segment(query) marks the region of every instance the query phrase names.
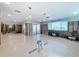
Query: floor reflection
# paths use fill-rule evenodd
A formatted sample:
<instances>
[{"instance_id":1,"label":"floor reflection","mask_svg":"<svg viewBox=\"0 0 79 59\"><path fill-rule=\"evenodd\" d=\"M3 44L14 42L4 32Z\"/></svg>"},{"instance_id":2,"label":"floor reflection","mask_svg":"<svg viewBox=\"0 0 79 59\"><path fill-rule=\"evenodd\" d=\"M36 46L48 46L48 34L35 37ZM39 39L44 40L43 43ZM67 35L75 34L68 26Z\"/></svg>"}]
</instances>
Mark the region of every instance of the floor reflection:
<instances>
[{"instance_id":1,"label":"floor reflection","mask_svg":"<svg viewBox=\"0 0 79 59\"><path fill-rule=\"evenodd\" d=\"M0 56L10 56L15 57L13 56L18 57L18 56L21 57L25 56L28 57L39 57L37 56L41 57L45 57L43 56L47 57L51 56L52 57L58 57L61 56L59 57L63 56L61 57L68 56L66 57L71 56L69 57L74 56L79 56L79 51L78 53L79 47L79 42L67 40L67 39L57 37L53 37L46 35L42 35L38 34L40 35L27 36L23 34L18 34L8 33L10 34L2 35L2 40L1 38L2 42L2 43L0 47ZM37 41L40 40L41 40L43 48L44 49L40 49L40 52L38 52Z\"/></svg>"}]
</instances>

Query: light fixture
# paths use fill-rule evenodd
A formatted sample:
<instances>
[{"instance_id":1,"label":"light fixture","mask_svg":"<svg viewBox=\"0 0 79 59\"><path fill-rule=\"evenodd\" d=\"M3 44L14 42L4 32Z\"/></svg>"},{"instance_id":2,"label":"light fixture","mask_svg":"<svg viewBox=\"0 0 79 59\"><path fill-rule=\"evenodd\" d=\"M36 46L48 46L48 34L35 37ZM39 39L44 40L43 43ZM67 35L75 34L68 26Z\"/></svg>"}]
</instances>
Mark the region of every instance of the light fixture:
<instances>
[{"instance_id":1,"label":"light fixture","mask_svg":"<svg viewBox=\"0 0 79 59\"><path fill-rule=\"evenodd\" d=\"M28 7L29 11L29 14L24 18L27 20L32 18L31 11L32 7Z\"/></svg>"},{"instance_id":2,"label":"light fixture","mask_svg":"<svg viewBox=\"0 0 79 59\"><path fill-rule=\"evenodd\" d=\"M32 18L31 14L30 16L29 14L29 18Z\"/></svg>"},{"instance_id":3,"label":"light fixture","mask_svg":"<svg viewBox=\"0 0 79 59\"><path fill-rule=\"evenodd\" d=\"M5 2L6 4L10 4L10 2Z\"/></svg>"},{"instance_id":4,"label":"light fixture","mask_svg":"<svg viewBox=\"0 0 79 59\"><path fill-rule=\"evenodd\" d=\"M8 16L11 16L11 14L8 14Z\"/></svg>"},{"instance_id":5,"label":"light fixture","mask_svg":"<svg viewBox=\"0 0 79 59\"><path fill-rule=\"evenodd\" d=\"M75 11L72 13L75 15L78 13Z\"/></svg>"}]
</instances>

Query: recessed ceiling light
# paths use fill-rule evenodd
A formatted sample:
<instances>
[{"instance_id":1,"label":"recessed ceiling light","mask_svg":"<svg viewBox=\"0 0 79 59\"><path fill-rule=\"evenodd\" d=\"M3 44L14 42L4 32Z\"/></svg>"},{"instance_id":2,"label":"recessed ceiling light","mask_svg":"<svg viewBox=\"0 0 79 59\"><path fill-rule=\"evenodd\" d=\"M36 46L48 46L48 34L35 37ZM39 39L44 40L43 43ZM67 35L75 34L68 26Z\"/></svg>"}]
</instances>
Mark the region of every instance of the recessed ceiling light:
<instances>
[{"instance_id":1,"label":"recessed ceiling light","mask_svg":"<svg viewBox=\"0 0 79 59\"><path fill-rule=\"evenodd\" d=\"M31 14L30 16L29 14L29 18L32 18Z\"/></svg>"},{"instance_id":2,"label":"recessed ceiling light","mask_svg":"<svg viewBox=\"0 0 79 59\"><path fill-rule=\"evenodd\" d=\"M8 16L11 16L11 14L8 14Z\"/></svg>"},{"instance_id":3,"label":"recessed ceiling light","mask_svg":"<svg viewBox=\"0 0 79 59\"><path fill-rule=\"evenodd\" d=\"M10 4L10 2L5 2L6 4Z\"/></svg>"},{"instance_id":4,"label":"recessed ceiling light","mask_svg":"<svg viewBox=\"0 0 79 59\"><path fill-rule=\"evenodd\" d=\"M75 15L78 13L75 11L72 13Z\"/></svg>"}]
</instances>

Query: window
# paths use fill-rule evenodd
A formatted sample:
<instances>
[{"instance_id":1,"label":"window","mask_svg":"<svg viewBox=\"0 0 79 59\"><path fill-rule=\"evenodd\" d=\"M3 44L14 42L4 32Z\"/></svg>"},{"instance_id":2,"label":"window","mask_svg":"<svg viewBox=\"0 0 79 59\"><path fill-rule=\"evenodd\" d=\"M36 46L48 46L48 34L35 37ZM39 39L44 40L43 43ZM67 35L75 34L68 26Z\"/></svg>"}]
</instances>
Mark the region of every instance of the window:
<instances>
[{"instance_id":1,"label":"window","mask_svg":"<svg viewBox=\"0 0 79 59\"><path fill-rule=\"evenodd\" d=\"M32 28L33 34L37 34L40 33L40 24L32 24Z\"/></svg>"},{"instance_id":2,"label":"window","mask_svg":"<svg viewBox=\"0 0 79 59\"><path fill-rule=\"evenodd\" d=\"M48 23L48 30L52 30L52 23Z\"/></svg>"},{"instance_id":3,"label":"window","mask_svg":"<svg viewBox=\"0 0 79 59\"><path fill-rule=\"evenodd\" d=\"M66 21L60 21L56 22L48 23L48 30L52 30L63 31L67 31L68 29L68 22Z\"/></svg>"},{"instance_id":4,"label":"window","mask_svg":"<svg viewBox=\"0 0 79 59\"><path fill-rule=\"evenodd\" d=\"M33 24L32 27L33 34L36 34L36 24Z\"/></svg>"}]
</instances>

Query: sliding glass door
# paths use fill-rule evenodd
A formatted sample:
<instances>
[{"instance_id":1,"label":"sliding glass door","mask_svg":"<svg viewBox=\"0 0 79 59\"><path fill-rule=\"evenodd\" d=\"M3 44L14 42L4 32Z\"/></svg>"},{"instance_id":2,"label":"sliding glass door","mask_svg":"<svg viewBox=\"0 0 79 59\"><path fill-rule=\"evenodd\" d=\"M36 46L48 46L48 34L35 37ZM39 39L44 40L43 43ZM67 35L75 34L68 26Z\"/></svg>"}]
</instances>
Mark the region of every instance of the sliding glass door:
<instances>
[{"instance_id":1,"label":"sliding glass door","mask_svg":"<svg viewBox=\"0 0 79 59\"><path fill-rule=\"evenodd\" d=\"M40 32L40 24L32 24L32 33L35 34L39 34Z\"/></svg>"},{"instance_id":2,"label":"sliding glass door","mask_svg":"<svg viewBox=\"0 0 79 59\"><path fill-rule=\"evenodd\" d=\"M37 34L40 34L40 24L37 24Z\"/></svg>"},{"instance_id":3,"label":"sliding glass door","mask_svg":"<svg viewBox=\"0 0 79 59\"><path fill-rule=\"evenodd\" d=\"M33 24L32 27L32 33L35 34L36 34L36 24Z\"/></svg>"}]
</instances>

